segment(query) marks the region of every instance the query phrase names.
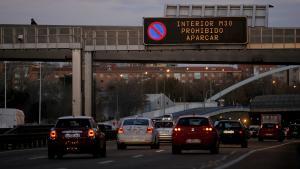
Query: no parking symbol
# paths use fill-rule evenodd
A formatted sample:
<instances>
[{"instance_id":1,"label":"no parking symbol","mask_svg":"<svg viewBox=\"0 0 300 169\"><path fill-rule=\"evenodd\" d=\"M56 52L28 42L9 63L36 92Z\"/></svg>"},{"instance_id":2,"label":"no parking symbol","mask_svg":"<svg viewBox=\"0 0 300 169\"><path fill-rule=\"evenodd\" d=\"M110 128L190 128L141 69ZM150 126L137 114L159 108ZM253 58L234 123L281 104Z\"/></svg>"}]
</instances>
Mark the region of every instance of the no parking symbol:
<instances>
[{"instance_id":1,"label":"no parking symbol","mask_svg":"<svg viewBox=\"0 0 300 169\"><path fill-rule=\"evenodd\" d=\"M165 24L164 24L161 22L153 22L148 26L147 33L149 38L155 41L159 41L165 38L166 34L167 34L167 30Z\"/></svg>"}]
</instances>

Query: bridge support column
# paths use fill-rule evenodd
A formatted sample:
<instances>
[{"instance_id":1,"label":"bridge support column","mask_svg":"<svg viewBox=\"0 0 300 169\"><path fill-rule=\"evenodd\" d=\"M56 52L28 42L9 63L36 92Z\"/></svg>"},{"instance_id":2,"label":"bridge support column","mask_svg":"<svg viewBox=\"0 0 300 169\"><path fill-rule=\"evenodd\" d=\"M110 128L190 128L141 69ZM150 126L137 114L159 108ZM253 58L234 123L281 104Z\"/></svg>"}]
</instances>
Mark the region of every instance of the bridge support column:
<instances>
[{"instance_id":1,"label":"bridge support column","mask_svg":"<svg viewBox=\"0 0 300 169\"><path fill-rule=\"evenodd\" d=\"M84 102L85 102L84 107L84 114L87 116L92 116L92 72L92 52L85 52L84 55L85 66L84 67Z\"/></svg>"},{"instance_id":2,"label":"bridge support column","mask_svg":"<svg viewBox=\"0 0 300 169\"><path fill-rule=\"evenodd\" d=\"M72 51L72 115L74 116L78 116L82 115L81 112L82 101L81 94L81 50L79 49L75 49L73 50Z\"/></svg>"}]
</instances>

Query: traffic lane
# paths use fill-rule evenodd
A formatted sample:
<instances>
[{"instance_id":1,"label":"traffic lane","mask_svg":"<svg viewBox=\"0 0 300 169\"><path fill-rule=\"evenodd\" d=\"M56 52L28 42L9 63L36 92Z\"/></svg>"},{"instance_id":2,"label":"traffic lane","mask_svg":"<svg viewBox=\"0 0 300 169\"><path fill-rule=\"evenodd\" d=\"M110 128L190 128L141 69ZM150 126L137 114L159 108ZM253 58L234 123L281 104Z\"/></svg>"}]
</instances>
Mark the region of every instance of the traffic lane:
<instances>
[{"instance_id":1,"label":"traffic lane","mask_svg":"<svg viewBox=\"0 0 300 169\"><path fill-rule=\"evenodd\" d=\"M225 167L224 168L220 167L219 169L242 169L240 168L247 169L254 169L252 168L259 169L299 169L300 167L300 142L293 142L295 143L287 144L283 144L283 145L279 147L275 147L268 149L264 149L260 151L257 151L251 154L247 157L238 162L231 166Z\"/></svg>"},{"instance_id":2,"label":"traffic lane","mask_svg":"<svg viewBox=\"0 0 300 169\"><path fill-rule=\"evenodd\" d=\"M3 168L55 168L82 168L82 166L87 166L90 168L97 168L100 166L107 168L132 168L136 167L151 168L203 168L212 168L220 165L238 157L247 152L258 147L262 147L279 144L276 141L259 143L254 140L249 140L249 149L241 148L237 145L222 145L221 148L220 154L216 155L212 155L207 151L183 151L183 155L171 155L171 148L170 144L162 144L160 150L151 150L150 146L144 147L131 147L129 146L127 150L117 150L116 142L107 142L107 158L94 158L90 155L67 155L61 160L47 160L47 149L33 150L24 151L8 152L9 156L5 156L5 159L1 158L0 163ZM4 153L0 153L2 157ZM152 166L148 166L150 162Z\"/></svg>"}]
</instances>

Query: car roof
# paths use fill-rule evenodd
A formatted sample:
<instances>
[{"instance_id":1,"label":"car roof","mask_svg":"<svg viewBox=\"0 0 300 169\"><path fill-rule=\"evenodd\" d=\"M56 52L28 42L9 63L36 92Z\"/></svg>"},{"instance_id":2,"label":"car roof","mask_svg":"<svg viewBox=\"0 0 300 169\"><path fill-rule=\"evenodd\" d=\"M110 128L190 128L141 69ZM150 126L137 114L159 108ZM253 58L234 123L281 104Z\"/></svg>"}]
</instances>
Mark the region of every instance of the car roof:
<instances>
[{"instance_id":1,"label":"car roof","mask_svg":"<svg viewBox=\"0 0 300 169\"><path fill-rule=\"evenodd\" d=\"M135 119L139 119L152 120L150 118L144 117L127 117L129 118L124 118L123 121L126 120Z\"/></svg>"},{"instance_id":2,"label":"car roof","mask_svg":"<svg viewBox=\"0 0 300 169\"><path fill-rule=\"evenodd\" d=\"M239 122L240 124L240 121L238 120L220 120L219 123L222 122Z\"/></svg>"},{"instance_id":3,"label":"car roof","mask_svg":"<svg viewBox=\"0 0 300 169\"><path fill-rule=\"evenodd\" d=\"M67 119L92 119L92 117L88 116L62 116L64 117L59 117L58 120Z\"/></svg>"},{"instance_id":4,"label":"car roof","mask_svg":"<svg viewBox=\"0 0 300 169\"><path fill-rule=\"evenodd\" d=\"M179 119L183 118L196 117L208 118L211 116L203 115L184 115L177 118Z\"/></svg>"}]
</instances>

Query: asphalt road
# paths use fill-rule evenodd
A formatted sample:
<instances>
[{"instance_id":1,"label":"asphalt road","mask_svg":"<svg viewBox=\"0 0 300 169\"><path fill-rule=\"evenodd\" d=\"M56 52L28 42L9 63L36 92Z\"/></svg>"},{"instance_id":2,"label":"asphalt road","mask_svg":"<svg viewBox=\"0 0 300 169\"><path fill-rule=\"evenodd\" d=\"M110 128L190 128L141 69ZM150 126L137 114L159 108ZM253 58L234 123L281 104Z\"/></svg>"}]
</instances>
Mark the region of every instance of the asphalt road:
<instances>
[{"instance_id":1,"label":"asphalt road","mask_svg":"<svg viewBox=\"0 0 300 169\"><path fill-rule=\"evenodd\" d=\"M249 142L249 148L241 148L237 145L221 145L220 154L214 155L210 154L208 151L196 150L183 151L183 154L177 155L171 155L171 144L161 144L160 150L151 150L150 147L128 147L127 150L117 150L115 142L111 141L107 143L107 158L93 158L90 154L74 155L65 155L63 159L57 160L59 159L49 160L47 157L47 148L19 150L0 152L0 168L5 169L62 169L91 169L95 168L116 169L226 169L224 168L233 169L296 169L300 169L300 141L292 140L286 140L282 143L271 141L259 142L256 140L251 139Z\"/></svg>"}]
</instances>

